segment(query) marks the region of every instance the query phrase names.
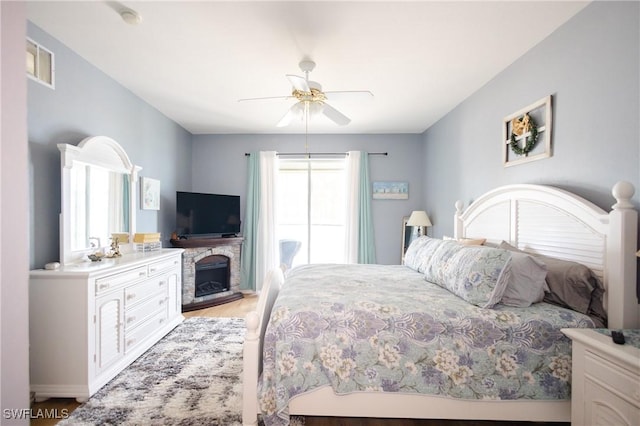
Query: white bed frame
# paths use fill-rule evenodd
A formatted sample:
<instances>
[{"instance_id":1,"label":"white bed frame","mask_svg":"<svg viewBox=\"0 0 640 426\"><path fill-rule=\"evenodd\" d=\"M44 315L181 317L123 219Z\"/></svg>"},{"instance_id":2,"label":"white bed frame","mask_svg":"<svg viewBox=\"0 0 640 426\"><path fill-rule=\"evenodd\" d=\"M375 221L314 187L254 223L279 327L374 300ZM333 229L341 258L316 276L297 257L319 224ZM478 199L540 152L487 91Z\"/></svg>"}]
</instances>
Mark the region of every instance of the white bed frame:
<instances>
[{"instance_id":1,"label":"white bed frame","mask_svg":"<svg viewBox=\"0 0 640 426\"><path fill-rule=\"evenodd\" d=\"M629 182L619 182L613 188L612 193L616 201L609 213L580 197L558 188L538 185L508 185L493 190L478 198L463 212L461 201L456 203L454 230L455 237L484 238L497 242L504 240L525 251L576 261L587 265L602 279L606 289L605 302L610 328L638 328L640 324L640 311L636 295L636 285L638 214L630 201L636 189ZM290 415L354 417L453 419L532 421L556 421L569 422L571 418L570 401L481 401L457 400L443 397L413 394L379 393L356 393L345 395L336 395L329 386L292 398L289 405ZM268 273L263 285L256 312L249 313L246 318L247 329L244 347L244 372L243 425L257 425L259 409L257 394L257 384L262 365L262 342L270 313L283 280L280 269Z\"/></svg>"}]
</instances>

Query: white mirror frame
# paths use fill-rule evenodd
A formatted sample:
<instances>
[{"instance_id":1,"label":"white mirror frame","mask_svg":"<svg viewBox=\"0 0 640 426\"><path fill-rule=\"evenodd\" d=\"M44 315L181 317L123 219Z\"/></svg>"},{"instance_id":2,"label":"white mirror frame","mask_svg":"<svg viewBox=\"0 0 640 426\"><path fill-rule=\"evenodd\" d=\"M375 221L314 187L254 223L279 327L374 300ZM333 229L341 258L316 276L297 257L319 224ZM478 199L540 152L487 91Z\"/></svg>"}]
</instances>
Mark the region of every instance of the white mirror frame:
<instances>
[{"instance_id":1,"label":"white mirror frame","mask_svg":"<svg viewBox=\"0 0 640 426\"><path fill-rule=\"evenodd\" d=\"M133 236L135 232L136 217L135 217L137 202L136 192L140 167L132 164L126 152L115 140L104 136L87 137L76 146L68 144L57 144L61 154L61 202L60 225L60 262L64 265L74 263L86 259L86 256L96 249L71 250L71 225L70 221L71 197L71 168L75 161L98 166L115 172L128 174L130 178L129 229L129 242L133 241Z\"/></svg>"}]
</instances>

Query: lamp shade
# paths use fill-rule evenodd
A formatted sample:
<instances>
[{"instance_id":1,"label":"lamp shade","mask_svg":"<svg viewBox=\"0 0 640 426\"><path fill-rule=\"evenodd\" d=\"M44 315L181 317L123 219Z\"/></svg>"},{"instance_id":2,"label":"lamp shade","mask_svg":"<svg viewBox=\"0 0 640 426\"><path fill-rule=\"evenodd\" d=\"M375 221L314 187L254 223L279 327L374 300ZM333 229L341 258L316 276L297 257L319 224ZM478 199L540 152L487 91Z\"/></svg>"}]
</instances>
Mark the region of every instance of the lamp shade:
<instances>
[{"instance_id":1,"label":"lamp shade","mask_svg":"<svg viewBox=\"0 0 640 426\"><path fill-rule=\"evenodd\" d=\"M425 211L413 211L411 214L407 223L408 226L424 226L428 227L433 225L431 222Z\"/></svg>"}]
</instances>

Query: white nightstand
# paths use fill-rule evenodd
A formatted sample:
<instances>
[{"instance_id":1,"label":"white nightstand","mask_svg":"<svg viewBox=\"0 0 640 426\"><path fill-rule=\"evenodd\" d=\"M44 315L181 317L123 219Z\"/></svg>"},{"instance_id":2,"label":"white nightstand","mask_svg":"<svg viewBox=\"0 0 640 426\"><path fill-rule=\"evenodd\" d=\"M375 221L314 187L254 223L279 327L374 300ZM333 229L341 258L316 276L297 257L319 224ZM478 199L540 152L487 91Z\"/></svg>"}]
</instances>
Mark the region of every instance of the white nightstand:
<instances>
[{"instance_id":1,"label":"white nightstand","mask_svg":"<svg viewBox=\"0 0 640 426\"><path fill-rule=\"evenodd\" d=\"M572 425L610 425L640 425L640 348L638 348L638 330L624 330L628 343L621 345L613 343L610 335L588 329L562 329L563 333L572 339L572 390L571 417Z\"/></svg>"}]
</instances>

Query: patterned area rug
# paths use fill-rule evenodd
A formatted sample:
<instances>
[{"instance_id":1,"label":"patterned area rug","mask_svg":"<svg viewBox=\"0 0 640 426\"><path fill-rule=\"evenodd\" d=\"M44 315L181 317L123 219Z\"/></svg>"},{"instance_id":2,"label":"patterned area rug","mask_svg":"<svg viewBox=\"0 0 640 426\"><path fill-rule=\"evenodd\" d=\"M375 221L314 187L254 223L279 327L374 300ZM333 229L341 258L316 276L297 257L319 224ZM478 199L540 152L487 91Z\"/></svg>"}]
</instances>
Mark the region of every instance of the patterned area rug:
<instances>
[{"instance_id":1,"label":"patterned area rug","mask_svg":"<svg viewBox=\"0 0 640 426\"><path fill-rule=\"evenodd\" d=\"M242 349L245 329L243 318L206 318L194 317L188 318L95 394L85 403L72 412L69 418L57 424L69 426L90 425L186 425L232 426L241 425L242 399Z\"/></svg>"}]
</instances>

